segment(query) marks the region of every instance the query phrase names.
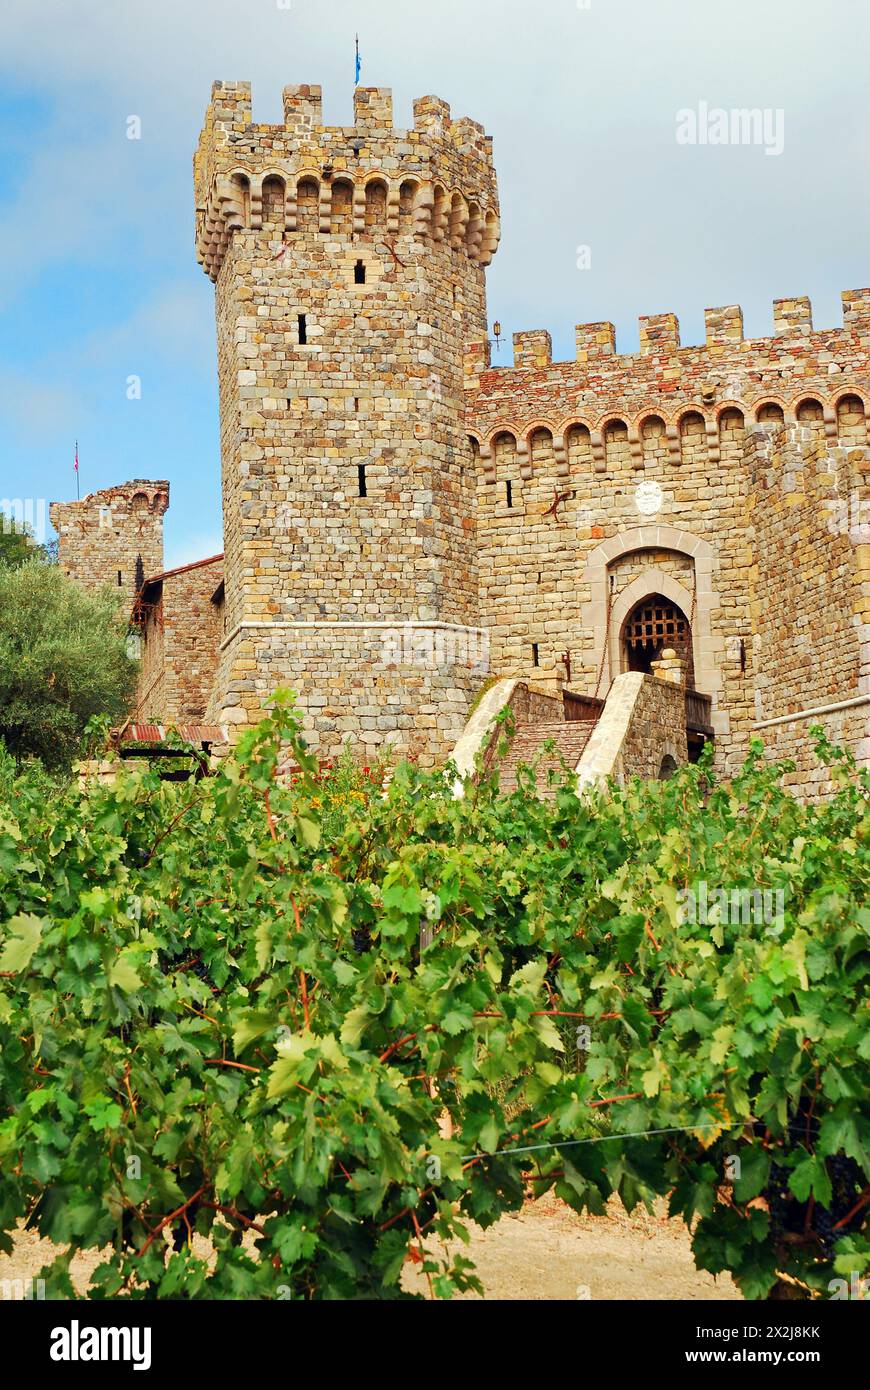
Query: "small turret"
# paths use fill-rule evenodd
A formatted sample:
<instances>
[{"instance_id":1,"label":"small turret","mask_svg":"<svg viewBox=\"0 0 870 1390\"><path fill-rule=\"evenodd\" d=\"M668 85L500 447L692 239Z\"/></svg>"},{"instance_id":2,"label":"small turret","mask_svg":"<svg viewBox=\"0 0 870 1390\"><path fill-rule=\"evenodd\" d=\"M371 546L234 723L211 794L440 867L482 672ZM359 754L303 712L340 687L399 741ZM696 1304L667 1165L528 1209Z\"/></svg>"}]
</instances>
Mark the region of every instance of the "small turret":
<instances>
[{"instance_id":1,"label":"small turret","mask_svg":"<svg viewBox=\"0 0 870 1390\"><path fill-rule=\"evenodd\" d=\"M123 591L125 599L131 600L141 585L140 567L144 578L163 569L163 517L169 505L169 482L136 479L112 488L97 491L77 501L52 503L49 510L50 519L58 534L58 563L62 571L86 589L109 585Z\"/></svg>"}]
</instances>

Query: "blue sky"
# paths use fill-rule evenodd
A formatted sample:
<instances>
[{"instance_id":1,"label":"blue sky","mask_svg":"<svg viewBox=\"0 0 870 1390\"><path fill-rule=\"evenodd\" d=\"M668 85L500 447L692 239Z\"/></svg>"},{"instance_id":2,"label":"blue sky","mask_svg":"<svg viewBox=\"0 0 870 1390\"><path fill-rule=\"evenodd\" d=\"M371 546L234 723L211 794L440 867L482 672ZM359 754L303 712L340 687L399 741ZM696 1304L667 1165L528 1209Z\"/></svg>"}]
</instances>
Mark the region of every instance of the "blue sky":
<instances>
[{"instance_id":1,"label":"blue sky","mask_svg":"<svg viewBox=\"0 0 870 1390\"><path fill-rule=\"evenodd\" d=\"M870 101L862 65L870 37L870 5L855 0L589 0L436 0L147 0L3 0L0 15L0 160L5 194L0 237L0 496L57 499L74 496L73 443L79 437L82 492L137 476L170 479L173 501L166 519L167 564L183 563L221 548L218 429L212 286L194 260L191 159L213 78L253 81L255 119L278 121L284 83L321 82L328 124L351 121L354 35L359 31L365 84L394 87L397 124L408 124L413 97L433 92L482 123L493 136L502 203L503 242L489 274L491 321L499 317L508 338L517 329L549 327L557 357L572 357L574 323L608 318L616 323L618 351L636 350L638 314L676 311L685 344L703 340L703 307L740 302L748 336L769 333L773 298L809 293L818 327L840 323L840 290L868 284ZM770 158L760 146L680 146L675 138L676 112L703 101L714 107L758 107L784 111L785 150ZM134 373L142 380L142 400L127 400L126 381ZM142 140L125 138L130 114L142 118ZM577 270L579 245L591 247L591 269Z\"/></svg>"}]
</instances>

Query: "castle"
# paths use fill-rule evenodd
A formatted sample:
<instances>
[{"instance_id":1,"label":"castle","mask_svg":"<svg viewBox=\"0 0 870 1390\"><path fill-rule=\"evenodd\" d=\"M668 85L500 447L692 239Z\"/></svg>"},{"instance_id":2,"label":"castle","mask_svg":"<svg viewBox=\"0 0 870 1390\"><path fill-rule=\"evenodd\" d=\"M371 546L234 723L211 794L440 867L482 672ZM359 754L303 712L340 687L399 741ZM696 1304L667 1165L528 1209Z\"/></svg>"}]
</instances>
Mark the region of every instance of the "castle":
<instances>
[{"instance_id":1,"label":"castle","mask_svg":"<svg viewBox=\"0 0 870 1390\"><path fill-rule=\"evenodd\" d=\"M205 720L233 734L253 720L278 684L297 689L309 741L326 757L349 739L370 758L390 744L430 765L450 756L485 710L512 701L531 726L607 718L625 742L678 721L673 761L689 757L700 736L712 738L721 769L737 767L753 734L795 761L794 786L809 795L820 788L808 729L817 722L866 763L870 752L870 543L868 420L870 397L870 289L844 293L842 328L815 329L806 298L775 301L772 338L746 340L738 306L706 310L706 343L683 348L673 313L640 318L640 353L619 354L610 322L578 325L575 361L554 363L546 330L515 333L513 368L491 367L484 275L500 241L499 205L491 142L482 127L431 96L415 102L413 130L394 129L389 90L358 88L352 128L323 126L320 87L287 87L282 126L253 124L249 84L215 83L194 162L197 258L215 284L221 431L224 555L164 572L160 531L170 492L165 482L136 482L53 508L61 565L84 582L116 582L128 590L143 655L137 719ZM657 675L671 683L655 717L641 708Z\"/></svg>"}]
</instances>

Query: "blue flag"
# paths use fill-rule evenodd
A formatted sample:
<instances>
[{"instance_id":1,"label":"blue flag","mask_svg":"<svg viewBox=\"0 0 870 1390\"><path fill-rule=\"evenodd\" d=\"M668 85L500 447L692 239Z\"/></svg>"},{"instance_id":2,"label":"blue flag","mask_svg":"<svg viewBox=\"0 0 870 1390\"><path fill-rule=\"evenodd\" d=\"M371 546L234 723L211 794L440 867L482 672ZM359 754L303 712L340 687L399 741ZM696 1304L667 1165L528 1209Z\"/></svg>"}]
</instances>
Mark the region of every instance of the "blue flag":
<instances>
[{"instance_id":1,"label":"blue flag","mask_svg":"<svg viewBox=\"0 0 870 1390\"><path fill-rule=\"evenodd\" d=\"M359 84L361 72L361 60L359 50L359 42L357 36L356 45L355 74L355 85Z\"/></svg>"}]
</instances>

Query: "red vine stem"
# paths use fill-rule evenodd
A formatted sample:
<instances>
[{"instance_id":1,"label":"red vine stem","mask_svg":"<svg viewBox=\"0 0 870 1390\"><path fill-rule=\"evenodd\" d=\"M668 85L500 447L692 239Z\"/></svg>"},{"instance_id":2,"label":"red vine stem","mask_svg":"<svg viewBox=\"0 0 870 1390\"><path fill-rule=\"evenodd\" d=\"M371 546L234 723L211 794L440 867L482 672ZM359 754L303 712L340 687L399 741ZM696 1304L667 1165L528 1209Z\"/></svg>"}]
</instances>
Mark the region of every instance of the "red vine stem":
<instances>
[{"instance_id":1,"label":"red vine stem","mask_svg":"<svg viewBox=\"0 0 870 1390\"><path fill-rule=\"evenodd\" d=\"M148 1237L137 1253L137 1258L141 1258L147 1251L155 1239L169 1223L180 1216L184 1215L190 1206L207 1190L204 1184L197 1192L178 1208L162 1219Z\"/></svg>"},{"instance_id":2,"label":"red vine stem","mask_svg":"<svg viewBox=\"0 0 870 1390\"><path fill-rule=\"evenodd\" d=\"M207 1208L221 1213L227 1215L243 1224L248 1228L253 1229L265 1236L267 1234L264 1228L256 1222L239 1211L235 1208L208 1201L201 1202L201 1205Z\"/></svg>"},{"instance_id":3,"label":"red vine stem","mask_svg":"<svg viewBox=\"0 0 870 1390\"><path fill-rule=\"evenodd\" d=\"M832 1227L832 1230L836 1231L850 1222L862 1207L870 1203L870 1190L866 1190L861 1196L851 1210Z\"/></svg>"},{"instance_id":4,"label":"red vine stem","mask_svg":"<svg viewBox=\"0 0 870 1390\"><path fill-rule=\"evenodd\" d=\"M310 1029L310 1016L308 995L306 978L304 970L300 970L300 977L301 993L305 1023L306 1029ZM293 907L296 927L297 931L301 931L301 921L300 912L295 898L291 893L291 902Z\"/></svg>"},{"instance_id":5,"label":"red vine stem","mask_svg":"<svg viewBox=\"0 0 870 1390\"><path fill-rule=\"evenodd\" d=\"M125 1063L125 1068L124 1083L133 1113L135 1118L137 1115L137 1110L136 1103L130 1085L130 1063L128 1058Z\"/></svg>"},{"instance_id":6,"label":"red vine stem","mask_svg":"<svg viewBox=\"0 0 870 1390\"><path fill-rule=\"evenodd\" d=\"M415 1211L411 1211L412 1218L418 1240L418 1246L421 1259L425 1266L425 1252L423 1246L422 1232ZM428 1271L425 1271L429 1289L430 1297L434 1302L435 1296L431 1276Z\"/></svg>"}]
</instances>

